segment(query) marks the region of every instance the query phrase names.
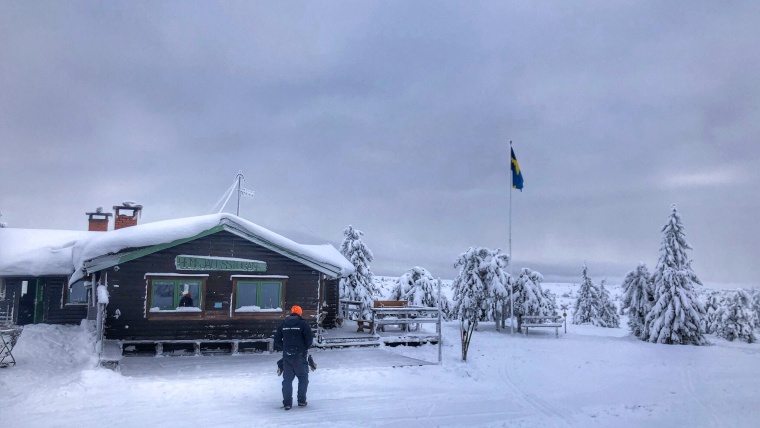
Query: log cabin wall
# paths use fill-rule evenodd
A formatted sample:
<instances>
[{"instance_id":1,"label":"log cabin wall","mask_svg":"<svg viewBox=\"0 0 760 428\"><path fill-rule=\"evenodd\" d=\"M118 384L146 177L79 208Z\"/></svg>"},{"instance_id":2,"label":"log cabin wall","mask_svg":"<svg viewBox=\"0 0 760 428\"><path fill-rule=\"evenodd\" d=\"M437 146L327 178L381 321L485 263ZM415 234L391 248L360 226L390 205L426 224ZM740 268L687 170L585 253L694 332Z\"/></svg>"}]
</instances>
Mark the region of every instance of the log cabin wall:
<instances>
[{"instance_id":1,"label":"log cabin wall","mask_svg":"<svg viewBox=\"0 0 760 428\"><path fill-rule=\"evenodd\" d=\"M44 281L43 293L44 309L43 322L50 324L78 324L87 317L88 304L65 304L68 280L66 277L47 277L40 280Z\"/></svg>"},{"instance_id":2,"label":"log cabin wall","mask_svg":"<svg viewBox=\"0 0 760 428\"><path fill-rule=\"evenodd\" d=\"M67 281L67 277L5 277L4 280L6 288L6 298L9 302L9 308L13 314L13 321L20 325L24 325L36 323L57 324L78 324L87 316L87 304L65 304ZM27 284L26 293L22 292L22 285L25 280ZM39 291L42 295L38 296Z\"/></svg>"},{"instance_id":3,"label":"log cabin wall","mask_svg":"<svg viewBox=\"0 0 760 428\"><path fill-rule=\"evenodd\" d=\"M225 230L106 269L109 295L104 338L114 340L230 340L263 339L272 337L279 323L287 316L292 305L300 305L303 309L303 317L315 326L322 275L314 269L226 231ZM232 275L252 275L249 271L210 271L176 270L175 259L177 255L193 255L201 257L227 257L266 261L266 271L255 274L287 276L282 290L282 312L231 313L230 307L233 302L233 288ZM146 273L186 274L191 275L205 274L201 302L202 312L164 313L150 312L145 299L149 299Z\"/></svg>"},{"instance_id":4,"label":"log cabin wall","mask_svg":"<svg viewBox=\"0 0 760 428\"><path fill-rule=\"evenodd\" d=\"M323 310L326 314L322 324L324 328L336 328L336 318L338 313L339 295L339 279L335 278L336 279L328 279L324 281L325 285L323 288L325 293L323 300L326 304L324 305Z\"/></svg>"}]
</instances>

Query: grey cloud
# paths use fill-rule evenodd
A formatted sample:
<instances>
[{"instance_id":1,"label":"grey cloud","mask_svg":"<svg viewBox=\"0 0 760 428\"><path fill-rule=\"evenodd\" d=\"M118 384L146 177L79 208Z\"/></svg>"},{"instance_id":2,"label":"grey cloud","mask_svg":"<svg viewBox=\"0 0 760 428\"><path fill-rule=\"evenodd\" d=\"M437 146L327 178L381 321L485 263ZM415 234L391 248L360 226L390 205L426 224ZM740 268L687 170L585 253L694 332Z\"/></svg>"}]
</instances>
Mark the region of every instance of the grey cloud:
<instances>
[{"instance_id":1,"label":"grey cloud","mask_svg":"<svg viewBox=\"0 0 760 428\"><path fill-rule=\"evenodd\" d=\"M84 228L84 211L133 198L146 206L143 222L206 213L241 169L257 197L240 204L244 217L299 241L340 243L342 229L351 224L363 231L377 258L372 269L378 274L397 275L417 264L444 278L454 277L453 260L469 246L509 247L508 140L512 140L527 183L524 192L513 192L513 249L516 270L528 265L550 278L573 278L585 259L596 277L620 278L640 261L656 263L660 230L672 201L678 203L693 246L696 272L707 282L755 282L752 264L760 250L756 220L760 151L757 147L760 85L754 75L759 65L756 2L708 3L679 2L563 4L476 2L165 3L3 2L0 21L0 208L11 227Z\"/></svg>"}]
</instances>

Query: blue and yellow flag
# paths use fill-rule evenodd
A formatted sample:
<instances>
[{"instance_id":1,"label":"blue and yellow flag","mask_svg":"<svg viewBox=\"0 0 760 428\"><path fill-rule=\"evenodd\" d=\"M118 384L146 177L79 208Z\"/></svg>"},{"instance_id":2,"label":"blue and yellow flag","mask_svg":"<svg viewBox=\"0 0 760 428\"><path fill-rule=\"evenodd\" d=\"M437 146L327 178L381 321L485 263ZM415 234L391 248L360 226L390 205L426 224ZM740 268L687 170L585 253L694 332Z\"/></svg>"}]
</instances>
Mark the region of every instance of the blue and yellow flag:
<instances>
[{"instance_id":1,"label":"blue and yellow flag","mask_svg":"<svg viewBox=\"0 0 760 428\"><path fill-rule=\"evenodd\" d=\"M520 167L518 163L513 149L509 148L511 149L511 162L512 182L513 188L517 189L522 191L523 187L523 179Z\"/></svg>"}]
</instances>

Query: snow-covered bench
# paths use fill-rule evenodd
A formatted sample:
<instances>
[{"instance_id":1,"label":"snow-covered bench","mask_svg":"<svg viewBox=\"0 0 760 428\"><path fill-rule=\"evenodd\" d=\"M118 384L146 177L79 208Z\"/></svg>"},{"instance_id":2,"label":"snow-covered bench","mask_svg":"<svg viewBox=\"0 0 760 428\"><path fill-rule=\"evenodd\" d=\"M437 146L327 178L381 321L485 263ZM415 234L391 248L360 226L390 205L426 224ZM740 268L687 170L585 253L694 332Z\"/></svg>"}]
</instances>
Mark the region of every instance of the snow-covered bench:
<instances>
[{"instance_id":1,"label":"snow-covered bench","mask_svg":"<svg viewBox=\"0 0 760 428\"><path fill-rule=\"evenodd\" d=\"M374 308L404 308L408 307L408 301L404 300L376 300L372 303ZM380 330L384 332L385 330L385 325L397 325L403 329L408 329L408 324L404 324L400 323L396 324L388 323L384 323L380 325ZM379 315L378 319L382 319L383 317Z\"/></svg>"},{"instance_id":2,"label":"snow-covered bench","mask_svg":"<svg viewBox=\"0 0 760 428\"><path fill-rule=\"evenodd\" d=\"M558 337L558 329L563 326L563 319L562 315L552 316L541 315L543 316L522 316L522 323L521 327L523 328L524 335L527 336L529 328L542 327L551 328L555 328L555 336Z\"/></svg>"}]
</instances>

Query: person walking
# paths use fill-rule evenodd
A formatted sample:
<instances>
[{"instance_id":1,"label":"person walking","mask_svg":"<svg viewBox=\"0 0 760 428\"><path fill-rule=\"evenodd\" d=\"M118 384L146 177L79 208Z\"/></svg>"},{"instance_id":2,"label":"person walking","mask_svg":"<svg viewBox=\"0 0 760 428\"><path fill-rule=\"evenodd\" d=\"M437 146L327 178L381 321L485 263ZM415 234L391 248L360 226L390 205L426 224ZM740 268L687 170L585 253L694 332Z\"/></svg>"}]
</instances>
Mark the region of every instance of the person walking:
<instances>
[{"instance_id":1,"label":"person walking","mask_svg":"<svg viewBox=\"0 0 760 428\"><path fill-rule=\"evenodd\" d=\"M307 358L308 350L313 344L313 332L308 323L301 317L302 311L300 306L294 305L291 309L291 313L278 327L274 337L274 344L283 347L283 378L282 385L283 405L285 410L290 410L292 406L292 385L294 378L298 377L297 402L298 406L302 407L307 405L306 397L309 380L308 381L309 366Z\"/></svg>"}]
</instances>

